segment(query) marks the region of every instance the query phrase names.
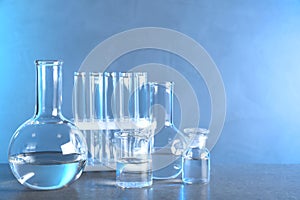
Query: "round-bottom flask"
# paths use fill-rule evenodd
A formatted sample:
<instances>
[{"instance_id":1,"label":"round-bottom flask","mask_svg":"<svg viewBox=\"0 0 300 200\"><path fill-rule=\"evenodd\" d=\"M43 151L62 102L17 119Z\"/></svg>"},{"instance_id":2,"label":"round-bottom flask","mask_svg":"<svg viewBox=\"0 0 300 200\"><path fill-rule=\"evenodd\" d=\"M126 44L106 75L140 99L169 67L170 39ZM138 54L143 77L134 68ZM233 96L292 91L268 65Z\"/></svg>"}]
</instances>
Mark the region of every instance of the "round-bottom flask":
<instances>
[{"instance_id":1,"label":"round-bottom flask","mask_svg":"<svg viewBox=\"0 0 300 200\"><path fill-rule=\"evenodd\" d=\"M209 183L210 179L210 155L209 150L205 147L207 136L209 132L209 130L200 128L186 128L188 129L184 129L185 135L186 133L190 139L191 137L192 141L192 142L183 155L183 160L182 167L183 165L182 177L182 181L187 184L202 183L202 184Z\"/></svg>"},{"instance_id":2,"label":"round-bottom flask","mask_svg":"<svg viewBox=\"0 0 300 200\"><path fill-rule=\"evenodd\" d=\"M173 109L173 92L174 82L165 82L161 83L152 83L153 91L153 107L152 105L153 113L153 117L156 124L154 136L154 144L152 156L153 168L153 179L166 179L175 178L181 173L182 169L182 161L181 156L186 147L187 143L186 139L180 131L174 126L172 113Z\"/></svg>"},{"instance_id":3,"label":"round-bottom flask","mask_svg":"<svg viewBox=\"0 0 300 200\"><path fill-rule=\"evenodd\" d=\"M67 185L79 178L85 165L87 157L87 147L83 135L77 127L63 117L61 113L61 99L62 95L61 84L62 80L61 71L62 61L36 61L37 71L37 94L36 111L34 116L19 127L12 137L10 143L8 153L8 159L10 167L14 175L20 183L32 189L45 190L57 189Z\"/></svg>"}]
</instances>

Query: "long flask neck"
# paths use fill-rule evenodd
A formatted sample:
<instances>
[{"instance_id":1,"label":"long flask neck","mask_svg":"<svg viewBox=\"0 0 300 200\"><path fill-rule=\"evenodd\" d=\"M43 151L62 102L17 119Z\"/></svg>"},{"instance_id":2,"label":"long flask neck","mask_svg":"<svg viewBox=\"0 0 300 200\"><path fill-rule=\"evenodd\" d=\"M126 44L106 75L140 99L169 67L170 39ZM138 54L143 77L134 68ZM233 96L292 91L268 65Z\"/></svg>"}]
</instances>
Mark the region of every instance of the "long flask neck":
<instances>
[{"instance_id":1,"label":"long flask neck","mask_svg":"<svg viewBox=\"0 0 300 200\"><path fill-rule=\"evenodd\" d=\"M207 136L203 134L195 134L193 140L191 144L191 147L200 147L198 148L202 149L206 148L206 144Z\"/></svg>"},{"instance_id":2,"label":"long flask neck","mask_svg":"<svg viewBox=\"0 0 300 200\"><path fill-rule=\"evenodd\" d=\"M35 117L38 118L42 117L43 118L48 118L57 117L61 116L62 89L62 75L61 73L62 61L53 60L49 61L44 61L38 60L35 62L36 66L37 77L36 84L37 93L36 108Z\"/></svg>"},{"instance_id":3,"label":"long flask neck","mask_svg":"<svg viewBox=\"0 0 300 200\"><path fill-rule=\"evenodd\" d=\"M165 125L173 125L173 97L174 83L172 82L167 82L165 86L165 106L164 104L165 110Z\"/></svg>"},{"instance_id":4,"label":"long flask neck","mask_svg":"<svg viewBox=\"0 0 300 200\"><path fill-rule=\"evenodd\" d=\"M174 83L172 82L165 82L163 83L155 83L154 85L153 98L153 105L157 106L158 105L164 109L164 119L162 119L163 122L164 120L164 124L165 126L169 126L173 125L173 91ZM159 107L154 107L153 114L154 118L155 118L160 121L161 121L160 119L161 113Z\"/></svg>"}]
</instances>

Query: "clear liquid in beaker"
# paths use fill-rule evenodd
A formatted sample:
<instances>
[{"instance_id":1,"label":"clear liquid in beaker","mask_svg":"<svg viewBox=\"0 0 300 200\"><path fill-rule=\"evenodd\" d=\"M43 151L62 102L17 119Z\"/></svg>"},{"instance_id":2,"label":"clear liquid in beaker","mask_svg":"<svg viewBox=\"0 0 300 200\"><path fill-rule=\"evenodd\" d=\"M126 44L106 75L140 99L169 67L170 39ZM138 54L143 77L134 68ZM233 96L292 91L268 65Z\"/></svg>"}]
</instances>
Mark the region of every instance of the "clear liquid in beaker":
<instances>
[{"instance_id":1,"label":"clear liquid in beaker","mask_svg":"<svg viewBox=\"0 0 300 200\"><path fill-rule=\"evenodd\" d=\"M117 161L116 178L116 184L121 187L126 188L137 188L146 187L152 185L152 163L151 159L128 158L124 158Z\"/></svg>"}]
</instances>

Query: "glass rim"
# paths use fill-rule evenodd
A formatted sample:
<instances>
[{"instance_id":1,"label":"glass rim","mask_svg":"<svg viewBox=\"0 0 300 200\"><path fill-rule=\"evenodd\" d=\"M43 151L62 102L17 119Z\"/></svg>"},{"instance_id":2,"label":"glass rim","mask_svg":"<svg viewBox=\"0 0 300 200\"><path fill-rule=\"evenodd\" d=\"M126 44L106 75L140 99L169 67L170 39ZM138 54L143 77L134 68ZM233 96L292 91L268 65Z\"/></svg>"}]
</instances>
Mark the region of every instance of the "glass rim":
<instances>
[{"instance_id":1,"label":"glass rim","mask_svg":"<svg viewBox=\"0 0 300 200\"><path fill-rule=\"evenodd\" d=\"M136 75L141 76L145 75L146 77L148 73L146 72L139 71L137 72L131 72L134 73Z\"/></svg>"},{"instance_id":2,"label":"glass rim","mask_svg":"<svg viewBox=\"0 0 300 200\"><path fill-rule=\"evenodd\" d=\"M206 135L210 133L209 129L203 128L185 128L184 131L184 133L189 134L187 133L200 134Z\"/></svg>"},{"instance_id":3,"label":"glass rim","mask_svg":"<svg viewBox=\"0 0 300 200\"><path fill-rule=\"evenodd\" d=\"M86 72L74 72L74 76L86 76Z\"/></svg>"},{"instance_id":4,"label":"glass rim","mask_svg":"<svg viewBox=\"0 0 300 200\"><path fill-rule=\"evenodd\" d=\"M35 64L38 66L58 66L63 64L63 61L61 60L35 60Z\"/></svg>"},{"instance_id":5,"label":"glass rim","mask_svg":"<svg viewBox=\"0 0 300 200\"><path fill-rule=\"evenodd\" d=\"M140 137L149 138L151 135L151 129L145 128L138 128L136 129L124 129L116 132L115 135L118 138L135 137Z\"/></svg>"},{"instance_id":6,"label":"glass rim","mask_svg":"<svg viewBox=\"0 0 300 200\"><path fill-rule=\"evenodd\" d=\"M147 76L147 72L138 72L140 71L136 72L135 71L123 72L118 72L114 71L116 72L106 72L113 76L127 77L128 75L128 77L135 76L143 76L143 75Z\"/></svg>"},{"instance_id":7,"label":"glass rim","mask_svg":"<svg viewBox=\"0 0 300 200\"><path fill-rule=\"evenodd\" d=\"M89 72L89 76L101 76L99 77L107 76L108 78L109 74L108 72Z\"/></svg>"},{"instance_id":8,"label":"glass rim","mask_svg":"<svg viewBox=\"0 0 300 200\"><path fill-rule=\"evenodd\" d=\"M157 86L161 86L170 87L174 87L175 83L176 82L170 81L150 81L148 82L150 85Z\"/></svg>"}]
</instances>

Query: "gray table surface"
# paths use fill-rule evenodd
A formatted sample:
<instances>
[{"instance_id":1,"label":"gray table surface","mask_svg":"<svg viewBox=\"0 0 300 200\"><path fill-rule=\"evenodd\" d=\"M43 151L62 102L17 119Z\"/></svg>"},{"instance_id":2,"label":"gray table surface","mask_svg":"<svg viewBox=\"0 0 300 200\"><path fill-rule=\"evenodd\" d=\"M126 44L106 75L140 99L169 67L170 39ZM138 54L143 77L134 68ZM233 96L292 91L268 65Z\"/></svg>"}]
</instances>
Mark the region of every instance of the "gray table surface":
<instances>
[{"instance_id":1,"label":"gray table surface","mask_svg":"<svg viewBox=\"0 0 300 200\"><path fill-rule=\"evenodd\" d=\"M121 189L115 186L115 172L86 172L75 182L69 186L59 190L49 191L35 191L24 187L13 177L7 164L0 164L0 199L24 199L28 200L43 199L75 199L102 199L106 200L115 199L137 199L141 200L148 199L176 199L180 200L201 199L219 199L223 200L230 199L286 199L300 199L300 165L212 165L211 174L211 182L207 185L186 185L182 184L181 180L177 179L165 181L155 181L152 187L140 189Z\"/></svg>"}]
</instances>

